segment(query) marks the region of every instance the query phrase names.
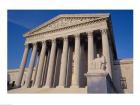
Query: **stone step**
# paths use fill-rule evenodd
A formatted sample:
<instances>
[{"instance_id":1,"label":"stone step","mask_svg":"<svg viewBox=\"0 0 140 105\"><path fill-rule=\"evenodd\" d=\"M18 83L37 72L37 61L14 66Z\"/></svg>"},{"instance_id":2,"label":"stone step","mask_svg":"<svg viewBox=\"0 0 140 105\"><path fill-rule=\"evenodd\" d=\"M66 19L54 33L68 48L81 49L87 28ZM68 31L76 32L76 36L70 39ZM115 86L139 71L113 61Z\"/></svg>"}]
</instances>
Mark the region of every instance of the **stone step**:
<instances>
[{"instance_id":1,"label":"stone step","mask_svg":"<svg viewBox=\"0 0 140 105\"><path fill-rule=\"evenodd\" d=\"M77 88L73 87L75 88L21 88L10 90L9 89L8 93L87 93L87 89L85 88Z\"/></svg>"}]
</instances>

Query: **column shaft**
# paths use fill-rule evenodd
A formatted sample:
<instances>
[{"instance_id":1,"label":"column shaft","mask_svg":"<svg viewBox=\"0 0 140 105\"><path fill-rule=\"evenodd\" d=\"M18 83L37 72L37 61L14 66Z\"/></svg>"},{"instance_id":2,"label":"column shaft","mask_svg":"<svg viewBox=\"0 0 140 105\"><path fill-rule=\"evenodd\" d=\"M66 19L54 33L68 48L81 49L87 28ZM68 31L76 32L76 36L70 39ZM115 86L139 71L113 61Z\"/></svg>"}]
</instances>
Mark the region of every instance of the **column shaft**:
<instances>
[{"instance_id":1,"label":"column shaft","mask_svg":"<svg viewBox=\"0 0 140 105\"><path fill-rule=\"evenodd\" d=\"M20 87L21 85L22 80L23 76L26 63L27 59L28 52L29 50L29 46L27 45L25 45L25 47L22 60L19 68L19 72L16 82L16 87Z\"/></svg>"},{"instance_id":2,"label":"column shaft","mask_svg":"<svg viewBox=\"0 0 140 105\"><path fill-rule=\"evenodd\" d=\"M72 58L73 60L72 52L73 54L72 47L70 45L68 48L68 55L67 66L66 79L66 87L70 87L71 83L72 75Z\"/></svg>"},{"instance_id":3,"label":"column shaft","mask_svg":"<svg viewBox=\"0 0 140 105\"><path fill-rule=\"evenodd\" d=\"M45 70L44 79L43 86L45 86L46 82L47 75L49 62L50 56L50 51L51 50L47 49L48 50L48 54L46 55L46 59Z\"/></svg>"},{"instance_id":4,"label":"column shaft","mask_svg":"<svg viewBox=\"0 0 140 105\"><path fill-rule=\"evenodd\" d=\"M55 67L54 71L55 69L54 74L53 83L53 87L54 87L58 86L59 82L60 69L61 63L61 54L62 52L60 48L57 48L57 52L56 59Z\"/></svg>"},{"instance_id":5,"label":"column shaft","mask_svg":"<svg viewBox=\"0 0 140 105\"><path fill-rule=\"evenodd\" d=\"M93 59L94 59L94 49L93 45L94 47L93 42L93 32L88 32L88 71L89 73L93 71L91 68Z\"/></svg>"},{"instance_id":6,"label":"column shaft","mask_svg":"<svg viewBox=\"0 0 140 105\"><path fill-rule=\"evenodd\" d=\"M56 40L52 40L52 45L50 57L48 69L47 78L46 83L46 87L49 88L52 86L52 80L53 74L54 62L55 58L56 46Z\"/></svg>"},{"instance_id":7,"label":"column shaft","mask_svg":"<svg viewBox=\"0 0 140 105\"><path fill-rule=\"evenodd\" d=\"M80 67L80 49L81 51L80 46L80 35L77 35L75 38L75 48L74 61L74 69L73 76L72 87L79 87L79 73L80 69L79 71Z\"/></svg>"},{"instance_id":8,"label":"column shaft","mask_svg":"<svg viewBox=\"0 0 140 105\"><path fill-rule=\"evenodd\" d=\"M43 69L41 74L42 74L41 78L41 82L40 86L43 86L44 84L45 79L46 80L45 76L46 72L46 67L47 57L45 53L44 59L43 66L42 70Z\"/></svg>"},{"instance_id":9,"label":"column shaft","mask_svg":"<svg viewBox=\"0 0 140 105\"><path fill-rule=\"evenodd\" d=\"M60 73L59 82L59 87L64 87L65 86L66 72L67 66L67 62L68 48L68 39L66 38L64 38L63 53L62 51L61 65Z\"/></svg>"},{"instance_id":10,"label":"column shaft","mask_svg":"<svg viewBox=\"0 0 140 105\"><path fill-rule=\"evenodd\" d=\"M26 80L25 85L25 87L30 87L30 82L32 77L34 62L35 64L35 60L37 49L37 44L35 42L33 45L33 48L30 61L28 71Z\"/></svg>"},{"instance_id":11,"label":"column shaft","mask_svg":"<svg viewBox=\"0 0 140 105\"><path fill-rule=\"evenodd\" d=\"M38 69L36 78L35 85L33 86L37 87L40 87L42 74L44 61L46 50L46 42L42 42L42 47L40 56Z\"/></svg>"},{"instance_id":12,"label":"column shaft","mask_svg":"<svg viewBox=\"0 0 140 105\"><path fill-rule=\"evenodd\" d=\"M35 72L34 77L33 81L34 79L33 86L35 84L37 72L38 68L39 60L39 54L37 54L36 59Z\"/></svg>"},{"instance_id":13,"label":"column shaft","mask_svg":"<svg viewBox=\"0 0 140 105\"><path fill-rule=\"evenodd\" d=\"M108 34L107 29L103 29L102 31L101 29L102 35L102 40L103 52L103 56L105 56L106 62L106 69L109 73L112 78L111 66L110 53L109 42L108 38Z\"/></svg>"}]
</instances>

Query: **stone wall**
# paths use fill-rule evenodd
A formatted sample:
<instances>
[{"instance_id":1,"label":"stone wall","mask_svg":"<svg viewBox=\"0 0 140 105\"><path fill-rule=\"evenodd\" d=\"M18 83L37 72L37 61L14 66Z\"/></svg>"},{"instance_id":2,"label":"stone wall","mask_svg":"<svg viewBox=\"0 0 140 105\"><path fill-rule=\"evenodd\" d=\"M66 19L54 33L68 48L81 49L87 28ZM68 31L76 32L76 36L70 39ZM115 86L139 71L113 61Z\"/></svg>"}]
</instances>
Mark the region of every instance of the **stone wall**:
<instances>
[{"instance_id":1,"label":"stone wall","mask_svg":"<svg viewBox=\"0 0 140 105\"><path fill-rule=\"evenodd\" d=\"M8 81L11 85L14 81L16 81L19 69L11 69L7 71L9 72L8 73L7 76L8 74L7 79L7 83ZM26 78L27 73L28 69L26 67L23 77L21 85L22 84L23 85ZM35 70L33 72L32 79L33 81L35 74Z\"/></svg>"},{"instance_id":2,"label":"stone wall","mask_svg":"<svg viewBox=\"0 0 140 105\"><path fill-rule=\"evenodd\" d=\"M118 60L114 61L114 64L112 72L113 81L115 86L120 93L133 93L133 60L131 59L121 59L123 60Z\"/></svg>"}]
</instances>

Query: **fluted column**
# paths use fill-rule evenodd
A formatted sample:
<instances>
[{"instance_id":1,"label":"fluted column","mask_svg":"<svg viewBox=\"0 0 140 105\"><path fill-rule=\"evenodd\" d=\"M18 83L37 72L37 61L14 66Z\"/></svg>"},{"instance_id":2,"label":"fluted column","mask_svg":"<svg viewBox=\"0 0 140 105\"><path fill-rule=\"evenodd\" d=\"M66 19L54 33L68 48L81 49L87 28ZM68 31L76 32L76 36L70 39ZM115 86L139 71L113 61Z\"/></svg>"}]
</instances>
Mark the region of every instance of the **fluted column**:
<instances>
[{"instance_id":1,"label":"fluted column","mask_svg":"<svg viewBox=\"0 0 140 105\"><path fill-rule=\"evenodd\" d=\"M23 76L26 63L27 59L27 57L29 49L29 45L27 45L29 44L25 45L24 51L21 63L19 68L19 72L16 82L16 87L20 87L21 85L22 80Z\"/></svg>"},{"instance_id":2,"label":"fluted column","mask_svg":"<svg viewBox=\"0 0 140 105\"><path fill-rule=\"evenodd\" d=\"M45 54L43 64L41 75L41 79L39 84L41 85L39 85L40 87L43 86L44 82L46 79L45 77L44 79L44 77L46 73L46 62L47 60L46 56L46 52Z\"/></svg>"},{"instance_id":3,"label":"fluted column","mask_svg":"<svg viewBox=\"0 0 140 105\"><path fill-rule=\"evenodd\" d=\"M91 69L93 58L94 60L94 49L93 45L94 47L93 42L94 44L93 39L93 32L91 31L89 32L88 33L88 73L90 73L94 70Z\"/></svg>"},{"instance_id":4,"label":"fluted column","mask_svg":"<svg viewBox=\"0 0 140 105\"><path fill-rule=\"evenodd\" d=\"M44 81L42 86L45 86L46 82L47 75L49 62L50 56L50 49L48 48L47 50L48 52L46 56L46 61L45 68Z\"/></svg>"},{"instance_id":5,"label":"fluted column","mask_svg":"<svg viewBox=\"0 0 140 105\"><path fill-rule=\"evenodd\" d=\"M64 87L65 86L66 72L67 66L67 62L68 48L68 40L66 36L64 39L63 52L62 51L61 65L60 73L59 82L59 87Z\"/></svg>"},{"instance_id":6,"label":"fluted column","mask_svg":"<svg viewBox=\"0 0 140 105\"><path fill-rule=\"evenodd\" d=\"M37 54L36 59L36 64L34 68L35 68L35 70L34 79L32 80L34 80L33 85L35 85L36 77L38 68L39 60L39 54Z\"/></svg>"},{"instance_id":7,"label":"fluted column","mask_svg":"<svg viewBox=\"0 0 140 105\"><path fill-rule=\"evenodd\" d=\"M35 61L36 54L37 50L37 44L35 42L33 45L33 48L30 61L29 66L29 67L26 80L25 84L25 88L26 86L28 88L30 85L31 77L32 79L33 68Z\"/></svg>"},{"instance_id":8,"label":"fluted column","mask_svg":"<svg viewBox=\"0 0 140 105\"><path fill-rule=\"evenodd\" d=\"M72 54L73 56L72 46L69 45L68 50L68 54L67 63L67 67L66 80L66 87L70 87L71 83L71 81L72 77L71 79L72 73L72 62L73 58Z\"/></svg>"},{"instance_id":9,"label":"fluted column","mask_svg":"<svg viewBox=\"0 0 140 105\"><path fill-rule=\"evenodd\" d=\"M103 56L105 56L106 62L106 69L109 73L112 78L111 64L110 53L109 43L108 36L108 30L107 29L103 29L101 30L102 36L102 40L103 52Z\"/></svg>"},{"instance_id":10,"label":"fluted column","mask_svg":"<svg viewBox=\"0 0 140 105\"><path fill-rule=\"evenodd\" d=\"M34 87L40 87L41 79L43 68L44 61L46 50L46 42L44 42L46 41L42 42L42 47L39 61L38 69L35 83Z\"/></svg>"},{"instance_id":11,"label":"fluted column","mask_svg":"<svg viewBox=\"0 0 140 105\"><path fill-rule=\"evenodd\" d=\"M52 80L53 72L54 62L56 49L56 40L54 40L56 39L52 40L52 44L50 57L48 69L47 78L45 87L50 88L52 84Z\"/></svg>"},{"instance_id":12,"label":"fluted column","mask_svg":"<svg viewBox=\"0 0 140 105\"><path fill-rule=\"evenodd\" d=\"M75 35L75 48L74 61L74 69L73 76L72 87L79 87L79 78L80 64L80 49L81 51L80 46L80 36L79 33L76 37Z\"/></svg>"}]
</instances>

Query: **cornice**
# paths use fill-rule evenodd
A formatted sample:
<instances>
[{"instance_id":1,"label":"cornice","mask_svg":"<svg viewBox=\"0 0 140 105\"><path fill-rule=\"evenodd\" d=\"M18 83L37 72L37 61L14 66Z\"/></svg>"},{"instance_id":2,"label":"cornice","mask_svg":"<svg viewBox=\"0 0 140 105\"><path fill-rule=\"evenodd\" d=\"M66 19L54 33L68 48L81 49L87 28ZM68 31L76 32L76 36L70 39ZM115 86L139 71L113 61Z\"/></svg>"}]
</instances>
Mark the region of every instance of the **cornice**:
<instances>
[{"instance_id":1,"label":"cornice","mask_svg":"<svg viewBox=\"0 0 140 105\"><path fill-rule=\"evenodd\" d=\"M129 64L133 64L133 59L131 57L130 59L126 59L116 60L114 61L114 65Z\"/></svg>"},{"instance_id":2,"label":"cornice","mask_svg":"<svg viewBox=\"0 0 140 105\"><path fill-rule=\"evenodd\" d=\"M57 29L44 32L33 34L29 34L28 36L24 36L27 37L25 38L30 37L43 34L51 33L55 32L69 29L77 27L80 27L84 25L87 25L100 22L106 20L108 18L100 18L92 21L90 21L83 23L77 24L66 27L61 28Z\"/></svg>"},{"instance_id":3,"label":"cornice","mask_svg":"<svg viewBox=\"0 0 140 105\"><path fill-rule=\"evenodd\" d=\"M102 14L63 14L59 15L44 23L39 26L24 34L24 37L32 35L31 33L40 29L46 26L47 25L51 24L51 23L56 21L62 18L67 18L65 17L69 18L73 18L77 17L82 18L87 18L91 17L97 19L106 18L110 16L110 14L108 13L104 13Z\"/></svg>"}]
</instances>

